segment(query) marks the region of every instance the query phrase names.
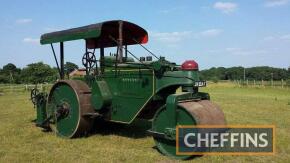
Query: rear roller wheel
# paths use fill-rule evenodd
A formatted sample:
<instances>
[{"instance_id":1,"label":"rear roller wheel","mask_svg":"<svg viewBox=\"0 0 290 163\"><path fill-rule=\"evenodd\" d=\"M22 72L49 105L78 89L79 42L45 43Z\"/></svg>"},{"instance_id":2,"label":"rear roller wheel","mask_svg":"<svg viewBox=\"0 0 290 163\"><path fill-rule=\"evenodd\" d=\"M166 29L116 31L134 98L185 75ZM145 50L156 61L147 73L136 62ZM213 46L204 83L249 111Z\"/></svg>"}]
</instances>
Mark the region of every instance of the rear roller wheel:
<instances>
[{"instance_id":1,"label":"rear roller wheel","mask_svg":"<svg viewBox=\"0 0 290 163\"><path fill-rule=\"evenodd\" d=\"M87 117L83 117L84 114L93 112L90 102L90 97L91 95L89 87L84 82L76 80L64 80L56 83L52 88L48 97L47 108L47 117L50 117L49 124L51 129L56 132L57 135L67 138L70 138L80 136L84 134L90 130L93 123L91 119Z\"/></svg>"},{"instance_id":2,"label":"rear roller wheel","mask_svg":"<svg viewBox=\"0 0 290 163\"><path fill-rule=\"evenodd\" d=\"M183 102L178 104L176 112L177 120L177 125L225 125L226 123L224 115L221 109L216 105L212 103L208 100L202 100L195 102ZM153 136L156 145L160 152L168 156L172 157L176 159L187 159L193 156L183 155L176 155L176 141ZM172 120L168 118L165 109L167 108L164 106L159 110L158 110L154 117L152 124L152 130L163 134L165 130L169 125L168 123Z\"/></svg>"}]
</instances>

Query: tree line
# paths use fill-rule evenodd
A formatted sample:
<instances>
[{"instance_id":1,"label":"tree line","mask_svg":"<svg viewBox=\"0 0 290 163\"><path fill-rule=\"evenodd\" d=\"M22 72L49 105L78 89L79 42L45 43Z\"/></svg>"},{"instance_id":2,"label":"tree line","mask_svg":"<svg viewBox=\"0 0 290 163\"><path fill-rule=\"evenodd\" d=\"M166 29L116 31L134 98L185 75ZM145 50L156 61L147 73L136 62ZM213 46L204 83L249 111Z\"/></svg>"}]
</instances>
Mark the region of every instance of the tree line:
<instances>
[{"instance_id":1,"label":"tree line","mask_svg":"<svg viewBox=\"0 0 290 163\"><path fill-rule=\"evenodd\" d=\"M290 79L290 67L287 69L270 67L266 66L261 66L257 67L246 68L242 67L232 67L228 68L222 67L214 67L209 69L203 70L200 72L201 76L202 79L207 80L217 81L218 80L269 80L285 80Z\"/></svg>"},{"instance_id":2,"label":"tree line","mask_svg":"<svg viewBox=\"0 0 290 163\"><path fill-rule=\"evenodd\" d=\"M243 80L244 78L248 80L290 80L290 67L288 69L270 67L266 66L261 66L259 67L253 67L249 68L239 67L232 67L228 68L220 67L215 67L208 69L200 71L200 75L201 79L206 80L218 81L219 80ZM13 64L9 63L0 68L0 83L28 84L29 83L50 83L56 81L59 75L58 73L58 69L42 62L29 64L25 67L21 69L17 67ZM65 72L67 75L74 70L79 68L77 65L71 62L66 62L64 66Z\"/></svg>"},{"instance_id":3,"label":"tree line","mask_svg":"<svg viewBox=\"0 0 290 163\"><path fill-rule=\"evenodd\" d=\"M53 82L57 80L59 76L58 69L54 67L49 66L49 65L42 62L37 62L39 63L35 63L29 64L25 67L21 69L21 68L16 67L14 64L10 63L4 65L2 69L0 67L0 83L5 83L22 84L26 84L30 83L34 84L39 83L49 83ZM79 69L77 65L71 62L66 62L64 66L65 72L67 75L75 69Z\"/></svg>"}]
</instances>

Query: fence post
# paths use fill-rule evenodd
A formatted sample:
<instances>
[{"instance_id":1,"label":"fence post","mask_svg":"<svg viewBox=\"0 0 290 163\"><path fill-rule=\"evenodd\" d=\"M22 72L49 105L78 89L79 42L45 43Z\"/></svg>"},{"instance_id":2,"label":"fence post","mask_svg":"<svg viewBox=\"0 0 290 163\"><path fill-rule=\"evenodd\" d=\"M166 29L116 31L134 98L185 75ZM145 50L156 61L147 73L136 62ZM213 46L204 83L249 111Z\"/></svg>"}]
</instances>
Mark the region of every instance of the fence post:
<instances>
[{"instance_id":1,"label":"fence post","mask_svg":"<svg viewBox=\"0 0 290 163\"><path fill-rule=\"evenodd\" d=\"M283 79L281 79L281 85L283 89Z\"/></svg>"},{"instance_id":2,"label":"fence post","mask_svg":"<svg viewBox=\"0 0 290 163\"><path fill-rule=\"evenodd\" d=\"M273 87L273 78L271 81L271 87Z\"/></svg>"}]
</instances>

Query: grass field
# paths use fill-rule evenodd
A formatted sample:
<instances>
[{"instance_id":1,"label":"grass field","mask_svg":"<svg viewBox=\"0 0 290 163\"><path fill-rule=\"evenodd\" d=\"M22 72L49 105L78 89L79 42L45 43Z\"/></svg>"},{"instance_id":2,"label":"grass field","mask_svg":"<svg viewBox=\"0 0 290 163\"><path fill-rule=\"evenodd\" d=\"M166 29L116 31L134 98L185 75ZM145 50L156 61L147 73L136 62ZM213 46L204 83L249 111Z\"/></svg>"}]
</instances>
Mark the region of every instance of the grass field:
<instances>
[{"instance_id":1,"label":"grass field","mask_svg":"<svg viewBox=\"0 0 290 163\"><path fill-rule=\"evenodd\" d=\"M162 162L175 161L159 154L154 147L154 143L152 138L146 135L146 129L150 126L146 123L136 123L132 126L112 125L102 126L92 135L86 138L71 139L64 139L56 137L52 132L46 133L35 127L31 121L35 118L35 111L29 99L29 93L25 92L12 93L10 92L0 96L0 162ZM275 156L202 156L188 161L195 162L290 162L290 90L266 88L239 88L229 84L224 84L212 84L202 90L210 93L213 101L221 106L227 119L228 124L249 124L253 125L258 124L262 125L269 124L275 124L277 128L277 152Z\"/></svg>"}]
</instances>

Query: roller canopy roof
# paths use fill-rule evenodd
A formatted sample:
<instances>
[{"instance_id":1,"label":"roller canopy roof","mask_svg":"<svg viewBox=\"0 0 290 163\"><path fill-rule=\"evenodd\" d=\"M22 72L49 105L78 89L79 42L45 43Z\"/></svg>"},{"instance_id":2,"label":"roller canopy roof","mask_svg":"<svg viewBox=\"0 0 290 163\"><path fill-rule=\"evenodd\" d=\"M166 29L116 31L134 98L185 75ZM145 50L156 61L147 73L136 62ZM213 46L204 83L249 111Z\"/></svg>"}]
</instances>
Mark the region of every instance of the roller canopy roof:
<instances>
[{"instance_id":1,"label":"roller canopy roof","mask_svg":"<svg viewBox=\"0 0 290 163\"><path fill-rule=\"evenodd\" d=\"M48 44L75 40L84 39L87 41L87 48L91 48L110 47L117 46L116 40L120 39L119 38L119 30L122 29L123 45L130 45L137 44L136 42L143 44L148 42L148 35L146 30L135 24L126 21L119 20L109 21L104 22L71 29L60 31L44 34L41 36L40 43L43 44ZM123 24L121 28L121 24Z\"/></svg>"}]
</instances>

